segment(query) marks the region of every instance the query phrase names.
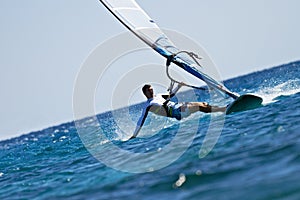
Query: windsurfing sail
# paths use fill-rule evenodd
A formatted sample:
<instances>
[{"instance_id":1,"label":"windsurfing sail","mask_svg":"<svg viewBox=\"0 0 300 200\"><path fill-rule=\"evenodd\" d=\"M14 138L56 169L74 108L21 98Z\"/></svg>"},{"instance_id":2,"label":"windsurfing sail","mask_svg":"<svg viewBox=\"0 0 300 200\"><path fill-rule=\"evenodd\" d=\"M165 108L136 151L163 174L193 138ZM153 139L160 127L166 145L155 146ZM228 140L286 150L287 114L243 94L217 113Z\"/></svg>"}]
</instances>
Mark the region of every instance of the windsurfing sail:
<instances>
[{"instance_id":1,"label":"windsurfing sail","mask_svg":"<svg viewBox=\"0 0 300 200\"><path fill-rule=\"evenodd\" d=\"M99 0L118 20L134 34L157 52L161 55L168 59L169 62L172 62L180 67L189 73L205 82L208 86L224 93L228 95L234 99L238 99L239 95L234 93L229 90L220 82L215 80L205 73L200 70L196 68L198 64L195 60L185 54L179 53L181 52L168 38L157 25L134 0Z\"/></svg>"}]
</instances>

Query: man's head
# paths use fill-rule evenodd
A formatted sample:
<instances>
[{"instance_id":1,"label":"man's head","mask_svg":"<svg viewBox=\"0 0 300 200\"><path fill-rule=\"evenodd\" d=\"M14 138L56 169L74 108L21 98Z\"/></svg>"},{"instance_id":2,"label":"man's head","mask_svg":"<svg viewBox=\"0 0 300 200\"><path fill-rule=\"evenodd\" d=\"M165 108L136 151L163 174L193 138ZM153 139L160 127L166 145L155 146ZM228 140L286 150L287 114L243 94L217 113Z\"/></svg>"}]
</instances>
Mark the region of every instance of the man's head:
<instances>
[{"instance_id":1,"label":"man's head","mask_svg":"<svg viewBox=\"0 0 300 200\"><path fill-rule=\"evenodd\" d=\"M153 89L151 85L147 84L145 84L142 89L144 95L148 98L152 98L153 96Z\"/></svg>"}]
</instances>

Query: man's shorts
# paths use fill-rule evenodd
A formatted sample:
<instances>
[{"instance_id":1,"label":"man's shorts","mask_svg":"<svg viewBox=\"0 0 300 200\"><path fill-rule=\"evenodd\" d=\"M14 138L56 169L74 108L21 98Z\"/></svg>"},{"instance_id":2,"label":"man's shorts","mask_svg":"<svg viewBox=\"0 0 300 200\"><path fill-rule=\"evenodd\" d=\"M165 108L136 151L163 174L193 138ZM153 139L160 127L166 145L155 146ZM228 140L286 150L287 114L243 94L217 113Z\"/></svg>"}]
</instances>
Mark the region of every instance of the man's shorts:
<instances>
[{"instance_id":1,"label":"man's shorts","mask_svg":"<svg viewBox=\"0 0 300 200\"><path fill-rule=\"evenodd\" d=\"M176 118L177 120L181 120L181 119L186 117L190 115L190 112L188 108L187 103L180 103L176 104L172 107L171 108L170 106L169 113L172 118Z\"/></svg>"}]
</instances>

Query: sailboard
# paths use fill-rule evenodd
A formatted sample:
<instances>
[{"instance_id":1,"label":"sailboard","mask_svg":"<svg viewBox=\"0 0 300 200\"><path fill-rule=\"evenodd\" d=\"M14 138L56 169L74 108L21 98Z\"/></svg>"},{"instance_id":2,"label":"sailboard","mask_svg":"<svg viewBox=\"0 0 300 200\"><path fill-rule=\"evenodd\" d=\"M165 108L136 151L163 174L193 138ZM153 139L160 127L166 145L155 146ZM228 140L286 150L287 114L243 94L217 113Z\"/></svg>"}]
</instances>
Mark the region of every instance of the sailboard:
<instances>
[{"instance_id":1,"label":"sailboard","mask_svg":"<svg viewBox=\"0 0 300 200\"><path fill-rule=\"evenodd\" d=\"M258 96L246 94L242 95L237 94L232 92L227 88L220 82L214 79L207 74L197 68L200 64L188 54L181 54L182 50L178 49L172 42L163 32L154 21L154 20L150 18L142 8L137 4L135 0L99 0L121 23L135 35L144 42L148 45L154 50L167 59L167 63L173 63L192 75L205 82L209 87L214 89L227 95L234 99L234 102L228 106L227 114L234 112L255 108L260 106L262 102L262 98ZM251 104L253 106L246 106L247 104ZM240 106L245 104L245 106Z\"/></svg>"}]
</instances>

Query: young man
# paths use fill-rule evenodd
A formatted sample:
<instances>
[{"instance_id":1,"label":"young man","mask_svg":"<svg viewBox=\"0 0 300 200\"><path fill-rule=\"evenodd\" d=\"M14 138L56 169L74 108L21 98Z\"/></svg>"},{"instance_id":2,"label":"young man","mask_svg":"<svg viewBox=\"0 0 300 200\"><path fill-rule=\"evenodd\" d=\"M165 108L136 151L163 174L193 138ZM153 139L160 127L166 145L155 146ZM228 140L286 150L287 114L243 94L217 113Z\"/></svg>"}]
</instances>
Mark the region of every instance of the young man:
<instances>
[{"instance_id":1,"label":"young man","mask_svg":"<svg viewBox=\"0 0 300 200\"><path fill-rule=\"evenodd\" d=\"M147 103L143 110L142 115L138 121L136 128L133 135L130 139L135 138L138 134L144 123L149 111L154 113L158 115L174 118L178 120L188 116L193 113L199 111L207 113L214 112L225 112L226 108L224 107L211 106L205 102L193 102L177 103L170 101L170 98L174 96L178 90L182 87L183 84L179 84L170 94L164 95L154 95L153 89L151 85L147 84L143 86L142 90L147 99Z\"/></svg>"}]
</instances>

